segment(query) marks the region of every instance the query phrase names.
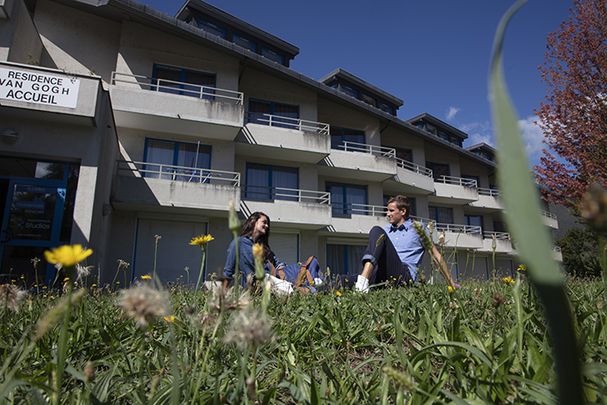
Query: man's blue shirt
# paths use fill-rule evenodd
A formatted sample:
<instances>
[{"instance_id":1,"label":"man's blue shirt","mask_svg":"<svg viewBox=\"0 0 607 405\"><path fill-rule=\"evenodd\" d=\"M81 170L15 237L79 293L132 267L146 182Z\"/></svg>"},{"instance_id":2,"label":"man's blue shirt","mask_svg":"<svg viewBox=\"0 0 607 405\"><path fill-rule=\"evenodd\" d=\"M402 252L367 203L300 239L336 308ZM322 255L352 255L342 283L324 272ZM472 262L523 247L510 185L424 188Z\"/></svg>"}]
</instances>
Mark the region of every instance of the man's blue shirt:
<instances>
[{"instance_id":1,"label":"man's blue shirt","mask_svg":"<svg viewBox=\"0 0 607 405\"><path fill-rule=\"evenodd\" d=\"M401 226L395 227L389 224L383 228L395 249L402 263L406 266L410 273L413 280L415 281L417 276L418 268L422 261L425 249L421 240L413 224L413 220L409 217ZM370 260L375 264L375 259L369 255L365 255L362 261Z\"/></svg>"}]
</instances>

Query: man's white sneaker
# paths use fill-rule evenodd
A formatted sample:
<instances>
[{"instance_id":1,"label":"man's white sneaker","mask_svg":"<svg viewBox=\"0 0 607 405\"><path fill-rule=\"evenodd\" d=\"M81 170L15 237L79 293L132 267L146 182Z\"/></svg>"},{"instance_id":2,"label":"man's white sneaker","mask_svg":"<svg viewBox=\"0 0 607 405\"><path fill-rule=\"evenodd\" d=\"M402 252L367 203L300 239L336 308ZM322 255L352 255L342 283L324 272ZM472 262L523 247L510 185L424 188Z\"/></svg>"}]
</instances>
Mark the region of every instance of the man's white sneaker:
<instances>
[{"instance_id":1,"label":"man's white sneaker","mask_svg":"<svg viewBox=\"0 0 607 405\"><path fill-rule=\"evenodd\" d=\"M356 291L367 293L369 289L369 280L363 276L358 274L357 281L354 287Z\"/></svg>"}]
</instances>

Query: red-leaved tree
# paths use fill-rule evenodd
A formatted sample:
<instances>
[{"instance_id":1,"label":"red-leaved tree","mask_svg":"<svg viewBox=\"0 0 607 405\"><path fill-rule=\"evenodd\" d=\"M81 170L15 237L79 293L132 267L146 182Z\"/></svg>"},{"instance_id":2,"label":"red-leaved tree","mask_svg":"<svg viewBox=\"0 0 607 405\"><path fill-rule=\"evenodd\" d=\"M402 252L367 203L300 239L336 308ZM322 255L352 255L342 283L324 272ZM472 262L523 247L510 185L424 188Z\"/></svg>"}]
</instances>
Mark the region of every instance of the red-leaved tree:
<instances>
[{"instance_id":1,"label":"red-leaved tree","mask_svg":"<svg viewBox=\"0 0 607 405\"><path fill-rule=\"evenodd\" d=\"M595 182L607 187L607 0L574 0L572 15L562 23L558 31L550 34L547 39L547 48L544 65L539 68L548 89L547 96L537 112L540 125L545 135L545 142L549 148L544 149L540 162L535 168L544 198L549 201L567 206L575 210L582 194Z\"/></svg>"}]
</instances>

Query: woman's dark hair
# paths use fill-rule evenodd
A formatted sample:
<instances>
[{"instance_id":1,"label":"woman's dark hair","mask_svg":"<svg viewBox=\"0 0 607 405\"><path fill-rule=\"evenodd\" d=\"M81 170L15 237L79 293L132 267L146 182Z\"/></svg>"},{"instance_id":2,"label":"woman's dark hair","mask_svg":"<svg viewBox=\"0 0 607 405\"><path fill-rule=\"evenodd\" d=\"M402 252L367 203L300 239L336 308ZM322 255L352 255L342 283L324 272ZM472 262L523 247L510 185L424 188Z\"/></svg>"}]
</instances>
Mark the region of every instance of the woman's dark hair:
<instances>
[{"instance_id":1,"label":"woman's dark hair","mask_svg":"<svg viewBox=\"0 0 607 405\"><path fill-rule=\"evenodd\" d=\"M260 236L258 240L253 241L262 245L264 249L264 261L269 261L275 266L277 265L274 261L274 255L269 245L270 227L270 219L268 215L262 212L253 212L247 219L244 223L242 227L241 236L252 236L254 231L256 222L263 216L267 219L268 229L265 234Z\"/></svg>"}]
</instances>

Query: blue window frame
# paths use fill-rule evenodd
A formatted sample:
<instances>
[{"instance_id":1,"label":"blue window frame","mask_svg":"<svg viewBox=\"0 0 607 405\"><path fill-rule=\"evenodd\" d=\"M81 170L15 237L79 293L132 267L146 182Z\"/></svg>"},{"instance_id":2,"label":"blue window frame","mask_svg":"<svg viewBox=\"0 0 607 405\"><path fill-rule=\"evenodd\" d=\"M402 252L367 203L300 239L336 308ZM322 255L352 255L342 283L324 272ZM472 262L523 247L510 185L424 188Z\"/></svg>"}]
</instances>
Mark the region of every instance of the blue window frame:
<instances>
[{"instance_id":1,"label":"blue window frame","mask_svg":"<svg viewBox=\"0 0 607 405\"><path fill-rule=\"evenodd\" d=\"M426 167L432 170L434 179L440 179L442 175L446 176L450 176L450 166L447 164L438 163L434 162L426 161Z\"/></svg>"},{"instance_id":2,"label":"blue window frame","mask_svg":"<svg viewBox=\"0 0 607 405\"><path fill-rule=\"evenodd\" d=\"M160 178L181 181L202 181L201 170L195 169L210 169L211 165L211 146L202 144L170 141L150 138L146 138L145 142L144 159L145 162L153 163L144 167L146 177ZM159 164L170 166L160 168Z\"/></svg>"},{"instance_id":3,"label":"blue window frame","mask_svg":"<svg viewBox=\"0 0 607 405\"><path fill-rule=\"evenodd\" d=\"M292 190L297 190L299 187L298 168L275 166L252 163L247 163L245 180L244 195L244 199L263 201L283 200L298 201L297 192Z\"/></svg>"},{"instance_id":4,"label":"blue window frame","mask_svg":"<svg viewBox=\"0 0 607 405\"><path fill-rule=\"evenodd\" d=\"M368 205L367 187L365 186L337 183L327 183L326 188L331 195L332 215L336 217L350 217L354 213L364 213L365 211L360 207L356 207L356 205Z\"/></svg>"},{"instance_id":5,"label":"blue window frame","mask_svg":"<svg viewBox=\"0 0 607 405\"><path fill-rule=\"evenodd\" d=\"M152 89L157 91L194 97L212 100L215 93L214 89L216 85L216 74L178 67L159 64L154 64L152 76Z\"/></svg>"},{"instance_id":6,"label":"blue window frame","mask_svg":"<svg viewBox=\"0 0 607 405\"><path fill-rule=\"evenodd\" d=\"M232 41L233 43L251 51L256 52L257 50L257 45L255 41L248 37L237 33L233 33L232 37Z\"/></svg>"},{"instance_id":7,"label":"blue window frame","mask_svg":"<svg viewBox=\"0 0 607 405\"><path fill-rule=\"evenodd\" d=\"M356 276L359 272L361 267L361 259L364 253L365 247L366 246L358 245L327 244L326 251L327 265L331 270L331 274L340 274Z\"/></svg>"},{"instance_id":8,"label":"blue window frame","mask_svg":"<svg viewBox=\"0 0 607 405\"><path fill-rule=\"evenodd\" d=\"M265 100L251 99L249 101L249 115L248 113L249 122L254 123L258 123L264 125L268 125L268 118L266 114L274 115L273 122L273 126L295 129L297 126L297 119L299 119L299 106L280 103ZM275 117L284 117L288 119L283 120Z\"/></svg>"},{"instance_id":9,"label":"blue window frame","mask_svg":"<svg viewBox=\"0 0 607 405\"><path fill-rule=\"evenodd\" d=\"M465 215L465 224L471 226L477 226L481 227L481 231L484 227L483 226L483 217L480 215Z\"/></svg>"},{"instance_id":10,"label":"blue window frame","mask_svg":"<svg viewBox=\"0 0 607 405\"><path fill-rule=\"evenodd\" d=\"M197 26L201 29L212 34L220 37L224 39L228 39L228 29L220 24L208 20L200 16L196 16L195 19Z\"/></svg>"},{"instance_id":11,"label":"blue window frame","mask_svg":"<svg viewBox=\"0 0 607 405\"><path fill-rule=\"evenodd\" d=\"M282 65L286 65L285 62L286 59L284 55L276 51L265 46L261 46L261 55L266 58L278 63Z\"/></svg>"},{"instance_id":12,"label":"blue window frame","mask_svg":"<svg viewBox=\"0 0 607 405\"><path fill-rule=\"evenodd\" d=\"M352 129L331 126L331 149L343 149L344 142L348 142L365 143L365 135L364 131Z\"/></svg>"},{"instance_id":13,"label":"blue window frame","mask_svg":"<svg viewBox=\"0 0 607 405\"><path fill-rule=\"evenodd\" d=\"M429 206L429 214L431 219L439 223L453 224L453 209L451 208L445 207Z\"/></svg>"}]
</instances>

